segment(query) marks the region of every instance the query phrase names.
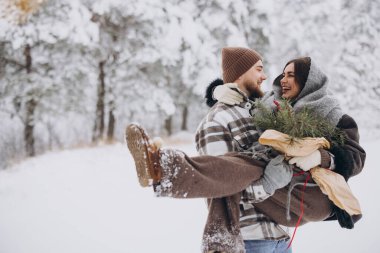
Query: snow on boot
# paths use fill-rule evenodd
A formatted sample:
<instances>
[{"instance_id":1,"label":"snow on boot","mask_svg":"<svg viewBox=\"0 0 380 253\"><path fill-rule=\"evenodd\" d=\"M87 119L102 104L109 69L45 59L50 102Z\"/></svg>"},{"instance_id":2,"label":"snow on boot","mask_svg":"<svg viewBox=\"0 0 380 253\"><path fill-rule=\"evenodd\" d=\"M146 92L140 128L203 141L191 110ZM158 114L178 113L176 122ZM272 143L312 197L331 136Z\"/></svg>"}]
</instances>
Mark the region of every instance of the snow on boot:
<instances>
[{"instance_id":1,"label":"snow on boot","mask_svg":"<svg viewBox=\"0 0 380 253\"><path fill-rule=\"evenodd\" d=\"M159 159L159 148L156 146L145 132L143 128L138 125L134 124L129 124L126 129L125 138L129 149L135 162L136 170L140 185L144 187L150 186L159 182L161 178L161 169Z\"/></svg>"}]
</instances>

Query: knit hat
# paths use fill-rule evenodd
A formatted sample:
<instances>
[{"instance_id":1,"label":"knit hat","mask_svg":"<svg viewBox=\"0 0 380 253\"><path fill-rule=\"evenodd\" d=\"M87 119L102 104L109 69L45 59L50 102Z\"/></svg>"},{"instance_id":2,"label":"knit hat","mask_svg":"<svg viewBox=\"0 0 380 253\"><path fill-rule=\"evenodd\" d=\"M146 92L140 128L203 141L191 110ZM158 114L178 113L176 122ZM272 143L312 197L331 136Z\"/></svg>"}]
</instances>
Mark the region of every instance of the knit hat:
<instances>
[{"instance_id":1,"label":"knit hat","mask_svg":"<svg viewBox=\"0 0 380 253\"><path fill-rule=\"evenodd\" d=\"M236 80L253 66L257 61L262 60L262 56L255 51L250 49L239 47L224 47L222 50L222 63L223 79L224 83L228 83L233 82Z\"/></svg>"}]
</instances>

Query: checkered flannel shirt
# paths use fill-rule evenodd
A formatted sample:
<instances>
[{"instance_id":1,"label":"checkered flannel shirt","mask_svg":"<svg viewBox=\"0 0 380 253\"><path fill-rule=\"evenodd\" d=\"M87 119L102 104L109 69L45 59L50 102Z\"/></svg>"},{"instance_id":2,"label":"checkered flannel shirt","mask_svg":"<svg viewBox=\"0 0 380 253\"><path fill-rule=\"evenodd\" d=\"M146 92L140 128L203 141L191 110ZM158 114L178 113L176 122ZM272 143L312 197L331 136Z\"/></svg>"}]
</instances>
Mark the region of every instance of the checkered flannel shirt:
<instances>
[{"instance_id":1,"label":"checkered flannel shirt","mask_svg":"<svg viewBox=\"0 0 380 253\"><path fill-rule=\"evenodd\" d=\"M222 155L228 152L252 152L252 147L257 146L259 135L253 123L251 115L253 105L252 101L246 99L239 105L232 106L221 103L217 103L211 108L209 112L199 125L196 134L196 146L200 155ZM242 234L244 240L275 240L288 239L289 235L281 226L275 223L263 214L256 210L250 201L242 201L240 207L240 225ZM253 183L243 194L243 199L248 195L251 202L259 202L270 196L265 193L262 185Z\"/></svg>"}]
</instances>

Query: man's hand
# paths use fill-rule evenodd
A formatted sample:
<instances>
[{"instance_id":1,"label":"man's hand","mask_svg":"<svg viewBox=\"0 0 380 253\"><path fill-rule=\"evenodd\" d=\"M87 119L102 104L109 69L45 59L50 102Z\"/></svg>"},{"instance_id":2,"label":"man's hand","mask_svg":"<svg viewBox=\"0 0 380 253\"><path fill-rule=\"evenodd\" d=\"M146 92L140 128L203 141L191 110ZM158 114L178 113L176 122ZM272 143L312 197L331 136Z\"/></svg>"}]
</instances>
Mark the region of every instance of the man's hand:
<instances>
[{"instance_id":1,"label":"man's hand","mask_svg":"<svg viewBox=\"0 0 380 253\"><path fill-rule=\"evenodd\" d=\"M275 191L276 190L284 187L289 184L292 178L293 174L293 170L292 170L290 165L284 160L284 156L280 155L278 155L278 156L270 161L266 167L262 178L262 182L264 190L269 194L273 195Z\"/></svg>"},{"instance_id":2,"label":"man's hand","mask_svg":"<svg viewBox=\"0 0 380 253\"><path fill-rule=\"evenodd\" d=\"M319 150L316 150L309 155L307 156L301 156L293 157L293 158L289 160L289 164L294 164L298 167L305 171L308 171L313 168L320 165L321 163L321 155Z\"/></svg>"},{"instance_id":3,"label":"man's hand","mask_svg":"<svg viewBox=\"0 0 380 253\"><path fill-rule=\"evenodd\" d=\"M237 90L238 86L237 83L225 83L227 84L220 85L216 87L215 88L213 92L213 98L219 101L220 102L230 105L234 105L239 104L244 101L243 100L243 96L238 92L234 90L232 90L232 88L236 88Z\"/></svg>"}]
</instances>

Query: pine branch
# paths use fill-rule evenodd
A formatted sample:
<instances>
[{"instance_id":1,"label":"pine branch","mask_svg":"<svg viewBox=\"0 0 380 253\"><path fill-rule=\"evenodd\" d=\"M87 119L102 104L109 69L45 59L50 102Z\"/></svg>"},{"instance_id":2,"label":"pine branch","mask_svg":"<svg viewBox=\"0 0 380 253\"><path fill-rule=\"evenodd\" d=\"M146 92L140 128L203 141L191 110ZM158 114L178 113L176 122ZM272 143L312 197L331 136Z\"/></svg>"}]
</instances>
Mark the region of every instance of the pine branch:
<instances>
[{"instance_id":1,"label":"pine branch","mask_svg":"<svg viewBox=\"0 0 380 253\"><path fill-rule=\"evenodd\" d=\"M262 130L272 129L286 134L290 136L290 142L307 137L323 137L332 143L336 141L339 145L343 144L345 139L343 131L332 125L323 118L310 110L310 108L305 107L299 112L296 114L287 100L282 100L276 104L278 109L274 111L266 106L260 101L256 102L256 112L253 119L256 126Z\"/></svg>"}]
</instances>

